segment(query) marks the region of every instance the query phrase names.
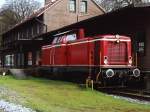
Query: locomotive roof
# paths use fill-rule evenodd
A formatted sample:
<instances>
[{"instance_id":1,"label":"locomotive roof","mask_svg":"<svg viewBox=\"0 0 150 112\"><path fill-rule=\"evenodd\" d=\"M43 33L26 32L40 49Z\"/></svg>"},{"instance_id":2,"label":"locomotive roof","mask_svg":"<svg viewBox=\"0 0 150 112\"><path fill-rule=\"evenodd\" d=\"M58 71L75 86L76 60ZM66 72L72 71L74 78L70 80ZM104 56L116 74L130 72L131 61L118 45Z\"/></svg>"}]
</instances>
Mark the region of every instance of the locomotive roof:
<instances>
[{"instance_id":1,"label":"locomotive roof","mask_svg":"<svg viewBox=\"0 0 150 112\"><path fill-rule=\"evenodd\" d=\"M106 35L100 35L94 36L95 39L100 39L104 40L102 39L106 40L110 39L113 40L117 40L115 39L119 40L123 40L122 39L127 41L131 41L131 38L127 36L121 35L116 35L108 34ZM94 37L92 37L92 38L93 38Z\"/></svg>"},{"instance_id":2,"label":"locomotive roof","mask_svg":"<svg viewBox=\"0 0 150 112\"><path fill-rule=\"evenodd\" d=\"M115 35L109 34L105 35L98 35L94 37L108 38L119 38L130 39L130 37L122 35L118 35L118 34Z\"/></svg>"}]
</instances>

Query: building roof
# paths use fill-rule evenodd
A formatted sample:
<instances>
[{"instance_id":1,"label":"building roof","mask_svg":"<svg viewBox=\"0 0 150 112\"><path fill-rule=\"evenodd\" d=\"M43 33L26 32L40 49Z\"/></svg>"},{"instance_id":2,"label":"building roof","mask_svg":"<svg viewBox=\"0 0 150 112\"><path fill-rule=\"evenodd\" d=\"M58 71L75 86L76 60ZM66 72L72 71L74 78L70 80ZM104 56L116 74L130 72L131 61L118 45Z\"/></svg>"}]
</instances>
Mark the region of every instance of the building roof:
<instances>
[{"instance_id":1,"label":"building roof","mask_svg":"<svg viewBox=\"0 0 150 112\"><path fill-rule=\"evenodd\" d=\"M54 5L61 1L62 0L56 0L52 2L51 0L48 4L34 12L33 14L28 17L24 19L23 20L12 27L5 32L3 33L5 33L17 27L30 20L32 20L32 19L40 16L50 8ZM96 0L90 0L93 1L105 14L105 10L100 6Z\"/></svg>"},{"instance_id":2,"label":"building roof","mask_svg":"<svg viewBox=\"0 0 150 112\"><path fill-rule=\"evenodd\" d=\"M21 21L19 22L15 25L9 29L7 29L9 30L3 33L5 33L19 26L28 21L33 19L34 18L38 17L44 13L46 10L47 12L47 9L51 7L56 3L61 0L56 0L53 2L49 2L48 4L34 12L33 11L33 15L32 13L29 17L27 17Z\"/></svg>"},{"instance_id":3,"label":"building roof","mask_svg":"<svg viewBox=\"0 0 150 112\"><path fill-rule=\"evenodd\" d=\"M150 14L150 5L146 4L147 5L141 4L142 5L132 4L134 5L127 6L123 8L118 9L114 11L100 15L84 20L77 23L74 23L70 25L62 27L62 28L40 35L36 38L40 38L48 35L49 38L49 35L53 35L59 32L62 32L67 31L71 29L85 28L87 30L85 30L86 32L89 28L91 32L92 31L91 29L96 29L95 30L95 32L99 32L103 33L107 32L108 33L113 31L118 32L120 31L121 32L123 26L126 26L126 29L130 30L131 29L135 29L135 24L137 27L137 29L143 29L143 28L149 21L150 17L149 12ZM95 28L96 26L100 28ZM130 24L130 28L129 26Z\"/></svg>"},{"instance_id":4,"label":"building roof","mask_svg":"<svg viewBox=\"0 0 150 112\"><path fill-rule=\"evenodd\" d=\"M102 13L106 13L106 10L97 2L99 1L94 0L90 0L93 2L104 12Z\"/></svg>"}]
</instances>

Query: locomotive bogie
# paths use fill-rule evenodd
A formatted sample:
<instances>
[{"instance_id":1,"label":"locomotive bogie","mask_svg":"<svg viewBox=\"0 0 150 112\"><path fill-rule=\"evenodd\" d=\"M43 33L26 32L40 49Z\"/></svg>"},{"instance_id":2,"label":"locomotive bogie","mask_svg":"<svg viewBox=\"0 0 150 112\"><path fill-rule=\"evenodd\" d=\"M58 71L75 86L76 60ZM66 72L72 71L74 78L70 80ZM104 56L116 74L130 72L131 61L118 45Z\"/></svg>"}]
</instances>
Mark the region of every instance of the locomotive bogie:
<instances>
[{"instance_id":1,"label":"locomotive bogie","mask_svg":"<svg viewBox=\"0 0 150 112\"><path fill-rule=\"evenodd\" d=\"M104 69L100 70L103 72L101 73L105 75L102 75L106 78L111 78L115 77L120 78L127 77L128 78L132 77L137 78L141 76L140 71L138 68L130 69L131 68L125 69L127 68L123 69L117 69L119 68L113 69L115 68L111 69L113 68L107 68L109 69Z\"/></svg>"}]
</instances>

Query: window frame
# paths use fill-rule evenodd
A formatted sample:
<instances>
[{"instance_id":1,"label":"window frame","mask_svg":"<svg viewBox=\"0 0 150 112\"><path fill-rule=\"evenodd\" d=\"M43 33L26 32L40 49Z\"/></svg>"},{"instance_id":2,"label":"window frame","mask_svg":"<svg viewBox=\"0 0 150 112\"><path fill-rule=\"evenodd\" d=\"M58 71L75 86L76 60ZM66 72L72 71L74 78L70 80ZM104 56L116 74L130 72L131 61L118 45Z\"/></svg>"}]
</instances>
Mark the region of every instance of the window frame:
<instances>
[{"instance_id":1,"label":"window frame","mask_svg":"<svg viewBox=\"0 0 150 112\"><path fill-rule=\"evenodd\" d=\"M82 13L86 14L88 9L88 4L87 0L84 0L80 1L80 13ZM82 9L84 5L84 12Z\"/></svg>"},{"instance_id":2,"label":"window frame","mask_svg":"<svg viewBox=\"0 0 150 112\"><path fill-rule=\"evenodd\" d=\"M75 13L76 11L76 6L77 8L76 4L76 0L69 0L69 12L71 12ZM74 9L72 11L72 7L73 5ZM72 2L72 3L71 4L71 2ZM74 3L73 4L73 2L74 2Z\"/></svg>"},{"instance_id":3,"label":"window frame","mask_svg":"<svg viewBox=\"0 0 150 112\"><path fill-rule=\"evenodd\" d=\"M8 54L10 55L5 55L5 59L4 62L5 66L10 66L10 67L14 66L14 54Z\"/></svg>"},{"instance_id":4,"label":"window frame","mask_svg":"<svg viewBox=\"0 0 150 112\"><path fill-rule=\"evenodd\" d=\"M147 47L146 36L146 32L145 31L141 31L137 33L136 36L136 48L137 46L136 51L137 52L139 56L146 56L147 53L146 52Z\"/></svg>"},{"instance_id":5,"label":"window frame","mask_svg":"<svg viewBox=\"0 0 150 112\"><path fill-rule=\"evenodd\" d=\"M138 44L138 53L145 55L145 42L143 41L139 41Z\"/></svg>"}]
</instances>

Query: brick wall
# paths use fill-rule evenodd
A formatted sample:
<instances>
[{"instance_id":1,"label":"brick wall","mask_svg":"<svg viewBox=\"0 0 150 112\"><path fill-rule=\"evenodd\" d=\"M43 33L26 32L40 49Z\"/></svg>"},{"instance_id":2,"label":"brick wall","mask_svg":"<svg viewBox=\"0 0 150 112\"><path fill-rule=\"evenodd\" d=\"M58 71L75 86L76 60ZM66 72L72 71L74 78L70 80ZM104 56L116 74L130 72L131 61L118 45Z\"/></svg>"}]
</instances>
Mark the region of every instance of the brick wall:
<instances>
[{"instance_id":1,"label":"brick wall","mask_svg":"<svg viewBox=\"0 0 150 112\"><path fill-rule=\"evenodd\" d=\"M69 0L61 0L59 1L49 8L44 14L44 21L46 25L47 23L48 27L48 31L50 31L60 28L64 26L66 26L70 24L75 23L79 21L87 19L95 16L100 15L104 13L102 9L101 9L94 3L90 0L87 0L88 4L87 5L87 13L83 14L84 13L80 13L80 1L82 0L76 0L76 12L70 12L69 9ZM47 4L47 1L46 2Z\"/></svg>"}]
</instances>

